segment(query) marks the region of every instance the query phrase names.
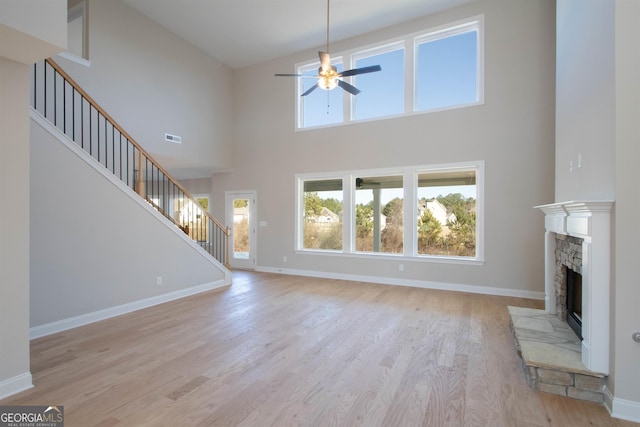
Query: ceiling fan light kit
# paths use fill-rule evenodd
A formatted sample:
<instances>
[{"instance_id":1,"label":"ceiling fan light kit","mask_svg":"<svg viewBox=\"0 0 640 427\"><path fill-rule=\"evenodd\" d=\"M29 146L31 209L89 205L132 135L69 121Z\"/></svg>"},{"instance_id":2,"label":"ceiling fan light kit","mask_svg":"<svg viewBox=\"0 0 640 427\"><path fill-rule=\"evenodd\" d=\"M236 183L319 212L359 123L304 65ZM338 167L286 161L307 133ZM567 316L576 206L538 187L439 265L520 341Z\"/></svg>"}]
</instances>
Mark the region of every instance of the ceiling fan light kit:
<instances>
[{"instance_id":1,"label":"ceiling fan light kit","mask_svg":"<svg viewBox=\"0 0 640 427\"><path fill-rule=\"evenodd\" d=\"M330 0L327 0L327 45L326 52L319 52L320 65L317 76L311 76L300 74L275 74L275 76L294 77L312 77L318 79L317 84L312 86L300 96L305 96L309 94L319 87L324 90L332 90L339 86L344 90L353 95L360 93L360 90L341 79L345 77L374 72L381 71L380 65L370 66L348 70L338 73L336 67L332 65L329 52L329 14Z\"/></svg>"}]
</instances>

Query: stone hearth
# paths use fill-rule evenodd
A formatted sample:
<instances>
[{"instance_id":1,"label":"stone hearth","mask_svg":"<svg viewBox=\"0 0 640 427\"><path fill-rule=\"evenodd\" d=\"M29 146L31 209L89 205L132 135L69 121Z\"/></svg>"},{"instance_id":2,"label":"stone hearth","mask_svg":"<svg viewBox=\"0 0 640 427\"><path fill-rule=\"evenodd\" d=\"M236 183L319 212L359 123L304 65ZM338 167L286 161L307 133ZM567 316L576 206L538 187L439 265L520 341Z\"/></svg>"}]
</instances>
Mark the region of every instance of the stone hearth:
<instances>
[{"instance_id":1,"label":"stone hearth","mask_svg":"<svg viewBox=\"0 0 640 427\"><path fill-rule=\"evenodd\" d=\"M516 347L522 360L526 378L532 389L539 391L600 403L604 402L603 387L607 378L604 374L588 370L581 362L581 341L567 324L554 315L549 314L542 310L517 307L508 307L511 318L511 327L516 343Z\"/></svg>"}]
</instances>

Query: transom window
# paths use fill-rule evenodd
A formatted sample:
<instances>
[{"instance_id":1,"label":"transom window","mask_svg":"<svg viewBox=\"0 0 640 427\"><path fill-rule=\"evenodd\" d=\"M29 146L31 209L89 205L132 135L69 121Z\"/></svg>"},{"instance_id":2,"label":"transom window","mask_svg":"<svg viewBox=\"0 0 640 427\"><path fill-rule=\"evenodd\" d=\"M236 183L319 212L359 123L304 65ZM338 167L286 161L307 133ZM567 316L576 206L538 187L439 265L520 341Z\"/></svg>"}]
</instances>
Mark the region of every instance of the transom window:
<instances>
[{"instance_id":1,"label":"transom window","mask_svg":"<svg viewBox=\"0 0 640 427\"><path fill-rule=\"evenodd\" d=\"M482 212L484 172L484 163L479 161L470 163L405 168L394 170L353 171L328 175L300 175L296 177L297 198L296 233L296 250L347 253L357 255L394 256L417 257L427 259L470 262L482 261L483 255L482 231L483 227Z\"/></svg>"},{"instance_id":2,"label":"transom window","mask_svg":"<svg viewBox=\"0 0 640 427\"><path fill-rule=\"evenodd\" d=\"M305 96L300 96L317 81L313 78L298 78L297 95L297 129L303 129L397 116L479 105L484 102L484 55L483 16L478 16L447 25L404 36L394 40L332 56L332 63L339 71L379 64L382 71L347 77L343 79L362 91L357 95L351 95L339 88L327 91L315 91ZM316 60L296 65L296 73L315 76L320 63Z\"/></svg>"}]
</instances>

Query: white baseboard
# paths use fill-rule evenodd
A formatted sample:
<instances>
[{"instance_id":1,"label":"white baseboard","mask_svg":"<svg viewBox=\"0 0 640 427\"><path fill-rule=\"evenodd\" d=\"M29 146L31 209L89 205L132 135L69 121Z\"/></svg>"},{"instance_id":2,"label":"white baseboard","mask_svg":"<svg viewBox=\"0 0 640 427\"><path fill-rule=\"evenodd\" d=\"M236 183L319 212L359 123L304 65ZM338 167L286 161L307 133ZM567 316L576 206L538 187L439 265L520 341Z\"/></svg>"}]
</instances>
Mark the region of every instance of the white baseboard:
<instances>
[{"instance_id":1,"label":"white baseboard","mask_svg":"<svg viewBox=\"0 0 640 427\"><path fill-rule=\"evenodd\" d=\"M136 301L85 314L65 319L30 328L30 339L34 339L77 327L135 311L200 293L226 286L231 284L230 276L229 279L225 279L196 286Z\"/></svg>"},{"instance_id":2,"label":"white baseboard","mask_svg":"<svg viewBox=\"0 0 640 427\"><path fill-rule=\"evenodd\" d=\"M0 382L0 400L23 391L33 387L32 380L32 376L30 372L27 372Z\"/></svg>"},{"instance_id":3,"label":"white baseboard","mask_svg":"<svg viewBox=\"0 0 640 427\"><path fill-rule=\"evenodd\" d=\"M604 388L605 400L605 406L611 415L612 417L629 421L640 423L640 402L617 398L613 396L607 387Z\"/></svg>"},{"instance_id":4,"label":"white baseboard","mask_svg":"<svg viewBox=\"0 0 640 427\"><path fill-rule=\"evenodd\" d=\"M278 268L261 266L257 266L256 271L268 272L282 274L343 280L367 282L390 285L394 285L443 290L502 296L544 300L545 296L544 292L525 291L521 290L490 287L442 282L426 281L374 276L356 275L328 272Z\"/></svg>"}]
</instances>

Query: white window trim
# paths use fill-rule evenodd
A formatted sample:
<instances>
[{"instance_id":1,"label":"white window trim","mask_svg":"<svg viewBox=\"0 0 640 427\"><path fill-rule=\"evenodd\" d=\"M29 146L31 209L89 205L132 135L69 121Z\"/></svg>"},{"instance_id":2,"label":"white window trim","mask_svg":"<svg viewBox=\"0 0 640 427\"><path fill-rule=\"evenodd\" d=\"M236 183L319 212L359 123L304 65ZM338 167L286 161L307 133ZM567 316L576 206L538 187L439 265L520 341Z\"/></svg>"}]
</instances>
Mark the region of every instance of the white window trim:
<instances>
[{"instance_id":1,"label":"white window trim","mask_svg":"<svg viewBox=\"0 0 640 427\"><path fill-rule=\"evenodd\" d=\"M485 35L484 14L481 14L390 39L363 47L343 51L332 55L332 63L350 64L348 68L353 68L357 59L391 51L403 47L405 54L405 108L403 113L357 120L353 119L353 108L350 96L343 96L344 104L344 118L343 122L307 127L303 126L302 106L300 100L303 86L300 78L295 84L296 89L294 94L295 98L296 111L294 121L294 131L304 131L389 119L405 116L409 116L478 106L484 104L485 90ZM478 34L477 41L478 68L477 73L477 92L478 101L471 103L424 110L415 110L415 79L417 66L415 59L418 45L424 42L467 32L477 28ZM318 68L320 62L316 59L295 63L295 73L300 73L301 68L307 68L315 63Z\"/></svg>"},{"instance_id":2,"label":"white window trim","mask_svg":"<svg viewBox=\"0 0 640 427\"><path fill-rule=\"evenodd\" d=\"M423 165L404 167L335 172L295 174L295 216L294 251L299 254L324 255L370 259L401 259L407 261L432 262L439 263L481 265L485 264L484 251L484 209L485 165L484 160L455 163ZM476 170L476 257L465 257L418 254L417 239L417 203L411 203L411 209L404 210L404 237L403 254L375 252L356 252L353 231L355 227L355 177L378 176L403 176L404 200L417 200L418 182L418 174L433 172L453 172L463 170ZM343 184L343 250L325 250L304 248L304 225L303 221L304 203L304 181L341 179Z\"/></svg>"}]
</instances>

